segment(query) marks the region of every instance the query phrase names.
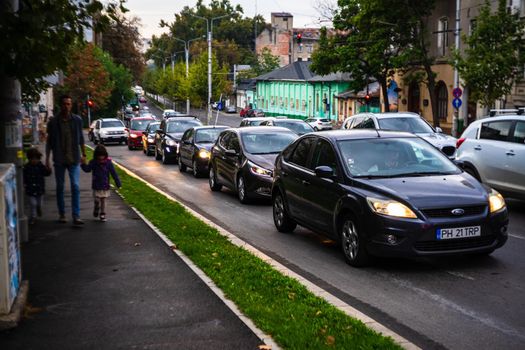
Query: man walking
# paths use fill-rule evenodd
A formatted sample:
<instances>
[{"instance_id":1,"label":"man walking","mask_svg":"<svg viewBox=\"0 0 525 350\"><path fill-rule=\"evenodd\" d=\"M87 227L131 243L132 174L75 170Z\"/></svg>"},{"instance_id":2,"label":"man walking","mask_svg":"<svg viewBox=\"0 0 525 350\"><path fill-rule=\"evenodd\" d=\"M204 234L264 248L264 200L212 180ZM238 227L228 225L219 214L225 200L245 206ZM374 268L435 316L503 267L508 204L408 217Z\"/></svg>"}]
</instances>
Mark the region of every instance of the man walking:
<instances>
[{"instance_id":1,"label":"man walking","mask_svg":"<svg viewBox=\"0 0 525 350\"><path fill-rule=\"evenodd\" d=\"M73 220L73 224L78 226L85 224L80 218L80 191L79 187L80 167L81 161L85 161L86 156L82 126L82 118L71 113L72 107L72 98L67 95L63 95L60 99L61 110L59 115L53 118L48 122L47 129L46 158L45 163L48 168L50 164L49 156L52 151L56 184L56 191L57 203L59 214L59 222L63 223L67 222L65 214L64 189L65 172L68 171L71 188L71 203Z\"/></svg>"}]
</instances>

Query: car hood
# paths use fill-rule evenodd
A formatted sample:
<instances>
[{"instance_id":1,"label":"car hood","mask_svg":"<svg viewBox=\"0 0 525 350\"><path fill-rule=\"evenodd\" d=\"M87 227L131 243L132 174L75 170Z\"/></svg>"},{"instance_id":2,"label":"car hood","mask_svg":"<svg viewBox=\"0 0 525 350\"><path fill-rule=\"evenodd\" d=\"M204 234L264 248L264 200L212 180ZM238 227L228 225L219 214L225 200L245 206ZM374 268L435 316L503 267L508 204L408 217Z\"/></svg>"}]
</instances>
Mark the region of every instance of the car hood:
<instances>
[{"instance_id":1,"label":"car hood","mask_svg":"<svg viewBox=\"0 0 525 350\"><path fill-rule=\"evenodd\" d=\"M455 175L437 175L417 177L407 177L376 179L367 180L363 181L364 187L370 190L377 191L387 196L401 199L410 203L416 207L421 208L434 208L466 205L487 204L487 199L488 193L484 186L468 174L463 173Z\"/></svg>"},{"instance_id":2,"label":"car hood","mask_svg":"<svg viewBox=\"0 0 525 350\"><path fill-rule=\"evenodd\" d=\"M437 147L450 146L454 146L455 148L456 142L456 138L453 137L448 135L437 133L419 133L416 135L424 139L433 145Z\"/></svg>"},{"instance_id":3,"label":"car hood","mask_svg":"<svg viewBox=\"0 0 525 350\"><path fill-rule=\"evenodd\" d=\"M130 134L141 135L143 134L143 131L139 130L129 130L129 132Z\"/></svg>"},{"instance_id":4,"label":"car hood","mask_svg":"<svg viewBox=\"0 0 525 350\"><path fill-rule=\"evenodd\" d=\"M273 170L275 166L275 161L278 155L278 153L274 153L270 154L265 154L261 155L253 154L246 154L246 158L253 163L262 167L269 170Z\"/></svg>"},{"instance_id":5,"label":"car hood","mask_svg":"<svg viewBox=\"0 0 525 350\"><path fill-rule=\"evenodd\" d=\"M183 133L167 133L166 135L175 140L180 141L180 140L182 137Z\"/></svg>"},{"instance_id":6,"label":"car hood","mask_svg":"<svg viewBox=\"0 0 525 350\"><path fill-rule=\"evenodd\" d=\"M211 149L214 145L214 143L195 143L195 147L199 149L206 149L208 151L212 150Z\"/></svg>"}]
</instances>

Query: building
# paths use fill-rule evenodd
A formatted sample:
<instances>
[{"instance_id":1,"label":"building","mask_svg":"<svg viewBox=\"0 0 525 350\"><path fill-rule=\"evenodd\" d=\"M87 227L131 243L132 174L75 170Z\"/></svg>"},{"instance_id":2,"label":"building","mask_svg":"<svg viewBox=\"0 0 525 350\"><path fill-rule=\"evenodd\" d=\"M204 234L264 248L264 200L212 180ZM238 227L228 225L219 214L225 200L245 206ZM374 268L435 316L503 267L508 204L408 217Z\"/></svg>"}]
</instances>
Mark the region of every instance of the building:
<instances>
[{"instance_id":1,"label":"building","mask_svg":"<svg viewBox=\"0 0 525 350\"><path fill-rule=\"evenodd\" d=\"M265 48L269 49L272 54L279 57L279 62L281 67L296 61L310 61L313 51L317 48L320 35L320 30L317 28L293 28L293 15L286 12L273 12L271 15L271 22L270 27L263 30L256 40L256 51L259 55Z\"/></svg>"},{"instance_id":2,"label":"building","mask_svg":"<svg viewBox=\"0 0 525 350\"><path fill-rule=\"evenodd\" d=\"M260 76L256 78L257 92L257 108L263 109L267 115L272 116L282 115L287 117L305 119L309 117L318 117L338 121L338 95L348 90L350 77L347 73L336 73L324 76L315 75L309 68L311 62L305 61L296 61L291 64Z\"/></svg>"},{"instance_id":3,"label":"building","mask_svg":"<svg viewBox=\"0 0 525 350\"><path fill-rule=\"evenodd\" d=\"M241 109L247 107L250 103L255 109L256 102L255 104L256 79L240 79L236 87L236 101L235 103L236 107Z\"/></svg>"}]
</instances>

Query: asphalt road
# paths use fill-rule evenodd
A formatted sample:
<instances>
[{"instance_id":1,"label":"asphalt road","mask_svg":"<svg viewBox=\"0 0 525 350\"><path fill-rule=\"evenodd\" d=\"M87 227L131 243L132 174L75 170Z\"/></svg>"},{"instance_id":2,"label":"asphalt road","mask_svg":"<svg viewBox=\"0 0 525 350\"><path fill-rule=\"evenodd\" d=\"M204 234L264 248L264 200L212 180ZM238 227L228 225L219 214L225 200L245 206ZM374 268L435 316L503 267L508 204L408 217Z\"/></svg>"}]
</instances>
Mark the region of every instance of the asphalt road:
<instances>
[{"instance_id":1,"label":"asphalt road","mask_svg":"<svg viewBox=\"0 0 525 350\"><path fill-rule=\"evenodd\" d=\"M346 265L342 255L333 242L300 227L292 234L281 234L276 231L273 223L271 206L264 202L251 205L240 205L234 193L227 190L216 193L210 192L207 179L196 179L189 173L180 173L177 165L163 165L152 157L147 157L140 151L130 151L124 146L109 146L110 156L150 182L168 192L181 201L305 277L424 348L477 349L525 349L525 202L508 200L510 215L509 239L506 245L487 257L474 257L470 256L434 259L381 259L372 267L357 269ZM227 115L219 113L218 124L236 126L240 121L239 115Z\"/></svg>"}]
</instances>

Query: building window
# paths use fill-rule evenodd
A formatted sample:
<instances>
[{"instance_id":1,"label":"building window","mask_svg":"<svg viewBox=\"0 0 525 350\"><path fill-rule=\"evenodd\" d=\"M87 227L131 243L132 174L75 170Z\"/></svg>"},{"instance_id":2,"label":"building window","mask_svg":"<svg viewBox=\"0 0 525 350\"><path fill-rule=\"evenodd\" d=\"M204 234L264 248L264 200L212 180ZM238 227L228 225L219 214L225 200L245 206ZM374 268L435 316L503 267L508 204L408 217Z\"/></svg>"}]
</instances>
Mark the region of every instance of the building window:
<instances>
[{"instance_id":1,"label":"building window","mask_svg":"<svg viewBox=\"0 0 525 350\"><path fill-rule=\"evenodd\" d=\"M472 35L473 32L476 28L477 20L475 19L471 19L469 25L469 36Z\"/></svg>"},{"instance_id":2,"label":"building window","mask_svg":"<svg viewBox=\"0 0 525 350\"><path fill-rule=\"evenodd\" d=\"M299 109L299 99L296 99L295 108L298 112Z\"/></svg>"},{"instance_id":3,"label":"building window","mask_svg":"<svg viewBox=\"0 0 525 350\"><path fill-rule=\"evenodd\" d=\"M284 101L284 107L287 108L288 108L288 98L285 98Z\"/></svg>"},{"instance_id":4,"label":"building window","mask_svg":"<svg viewBox=\"0 0 525 350\"><path fill-rule=\"evenodd\" d=\"M312 53L313 51L313 46L312 44L308 44L307 46L306 44L306 49L307 53Z\"/></svg>"},{"instance_id":5,"label":"building window","mask_svg":"<svg viewBox=\"0 0 525 350\"><path fill-rule=\"evenodd\" d=\"M301 111L304 112L305 112L306 108L306 102L303 98L302 102L302 106Z\"/></svg>"},{"instance_id":6,"label":"building window","mask_svg":"<svg viewBox=\"0 0 525 350\"><path fill-rule=\"evenodd\" d=\"M448 46L448 19L445 17L440 19L438 23L437 44L439 54L443 56L446 54L446 49Z\"/></svg>"},{"instance_id":7,"label":"building window","mask_svg":"<svg viewBox=\"0 0 525 350\"><path fill-rule=\"evenodd\" d=\"M441 119L446 120L448 115L448 93L446 85L443 81L439 81L436 87L437 107L438 117Z\"/></svg>"}]
</instances>

